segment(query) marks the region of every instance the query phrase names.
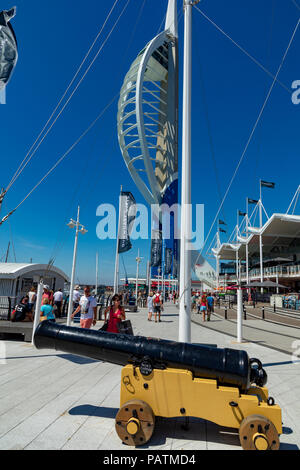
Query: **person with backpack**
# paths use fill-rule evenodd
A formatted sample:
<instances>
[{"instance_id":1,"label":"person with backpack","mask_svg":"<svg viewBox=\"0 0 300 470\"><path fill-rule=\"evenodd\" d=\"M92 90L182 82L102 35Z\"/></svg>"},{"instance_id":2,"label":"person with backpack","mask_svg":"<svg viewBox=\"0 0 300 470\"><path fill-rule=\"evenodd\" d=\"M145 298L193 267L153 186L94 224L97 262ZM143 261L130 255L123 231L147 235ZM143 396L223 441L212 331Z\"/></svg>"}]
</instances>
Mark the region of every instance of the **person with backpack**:
<instances>
[{"instance_id":1,"label":"person with backpack","mask_svg":"<svg viewBox=\"0 0 300 470\"><path fill-rule=\"evenodd\" d=\"M153 298L154 312L155 318L155 322L157 322L157 313L158 315L158 322L161 322L161 318L160 320L161 315L162 303L162 299L159 291L157 291Z\"/></svg>"}]
</instances>

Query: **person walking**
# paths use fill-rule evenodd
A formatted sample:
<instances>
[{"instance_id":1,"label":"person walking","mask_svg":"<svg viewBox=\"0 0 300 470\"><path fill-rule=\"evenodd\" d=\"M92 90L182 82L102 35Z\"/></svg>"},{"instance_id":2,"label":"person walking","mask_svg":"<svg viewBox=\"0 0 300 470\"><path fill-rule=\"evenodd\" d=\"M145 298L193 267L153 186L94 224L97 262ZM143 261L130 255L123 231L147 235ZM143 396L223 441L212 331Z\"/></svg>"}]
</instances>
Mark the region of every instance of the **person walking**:
<instances>
[{"instance_id":1,"label":"person walking","mask_svg":"<svg viewBox=\"0 0 300 470\"><path fill-rule=\"evenodd\" d=\"M157 315L158 317L158 322L161 322L161 318L162 300L161 296L159 291L154 295L153 299L154 311L155 318L155 322L157 322Z\"/></svg>"},{"instance_id":2,"label":"person walking","mask_svg":"<svg viewBox=\"0 0 300 470\"><path fill-rule=\"evenodd\" d=\"M60 318L61 316L61 312L63 297L62 289L58 289L54 294L54 304L56 307L57 317Z\"/></svg>"},{"instance_id":3,"label":"person walking","mask_svg":"<svg viewBox=\"0 0 300 470\"><path fill-rule=\"evenodd\" d=\"M90 329L92 325L96 325L97 319L97 302L95 298L90 294L90 287L85 285L84 291L84 295L80 299L78 306L71 316L72 320L76 314L80 312L80 328Z\"/></svg>"},{"instance_id":4,"label":"person walking","mask_svg":"<svg viewBox=\"0 0 300 470\"><path fill-rule=\"evenodd\" d=\"M208 304L207 303L207 298L205 294L203 294L201 298L200 305L200 312L202 312L203 316L203 321L205 321L205 316L207 313Z\"/></svg>"},{"instance_id":5,"label":"person walking","mask_svg":"<svg viewBox=\"0 0 300 470\"><path fill-rule=\"evenodd\" d=\"M151 290L147 298L148 316L148 321L152 321L152 316L154 307L153 302L153 293Z\"/></svg>"},{"instance_id":6,"label":"person walking","mask_svg":"<svg viewBox=\"0 0 300 470\"><path fill-rule=\"evenodd\" d=\"M119 333L119 331L118 324L126 319L125 312L125 311L121 304L121 299L120 297L117 293L116 295L114 295L112 299L111 306L106 308L105 313L104 311L105 322L107 322L107 327L106 332L115 333ZM109 312L109 316L107 320L107 315Z\"/></svg>"},{"instance_id":7,"label":"person walking","mask_svg":"<svg viewBox=\"0 0 300 470\"><path fill-rule=\"evenodd\" d=\"M208 297L207 298L207 306L208 310L207 315L207 321L210 321L211 314L214 312L214 298L211 293L210 293Z\"/></svg>"}]
</instances>

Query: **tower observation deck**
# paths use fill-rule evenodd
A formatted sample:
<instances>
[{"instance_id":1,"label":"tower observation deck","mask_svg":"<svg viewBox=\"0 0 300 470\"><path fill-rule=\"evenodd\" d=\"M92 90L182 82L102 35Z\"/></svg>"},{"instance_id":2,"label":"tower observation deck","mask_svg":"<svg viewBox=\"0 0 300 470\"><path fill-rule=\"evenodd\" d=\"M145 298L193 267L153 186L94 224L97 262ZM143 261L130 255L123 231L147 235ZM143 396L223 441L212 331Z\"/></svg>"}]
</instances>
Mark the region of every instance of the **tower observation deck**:
<instances>
[{"instance_id":1,"label":"tower observation deck","mask_svg":"<svg viewBox=\"0 0 300 470\"><path fill-rule=\"evenodd\" d=\"M167 189L178 177L178 71L177 66L178 44L176 0L170 0L167 15L165 30L149 42L143 50L137 56L125 78L120 94L118 109L118 138L122 154L127 167L136 185L141 193L149 204L161 204Z\"/></svg>"},{"instance_id":2,"label":"tower observation deck","mask_svg":"<svg viewBox=\"0 0 300 470\"><path fill-rule=\"evenodd\" d=\"M152 39L138 55L125 77L121 91L118 106L118 139L123 158L130 174L141 194L149 205L161 205L170 207L178 202L178 47L177 4L176 0L169 0L165 30ZM170 219L169 235L164 237L164 215L162 211L153 216L151 239L151 255L152 277L162 272L166 276L176 277L178 264L178 240L174 240L174 226L177 222L173 213Z\"/></svg>"}]
</instances>

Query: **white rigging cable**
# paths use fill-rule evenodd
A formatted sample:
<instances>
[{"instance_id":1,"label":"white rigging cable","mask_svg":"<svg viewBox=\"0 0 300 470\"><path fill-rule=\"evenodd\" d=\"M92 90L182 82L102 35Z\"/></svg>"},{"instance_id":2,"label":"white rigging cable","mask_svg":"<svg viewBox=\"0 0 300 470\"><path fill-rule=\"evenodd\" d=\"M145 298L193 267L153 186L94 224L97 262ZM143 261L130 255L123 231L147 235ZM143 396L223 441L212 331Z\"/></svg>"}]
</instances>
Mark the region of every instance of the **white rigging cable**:
<instances>
[{"instance_id":1,"label":"white rigging cable","mask_svg":"<svg viewBox=\"0 0 300 470\"><path fill-rule=\"evenodd\" d=\"M25 159L27 158L50 121L74 82L87 59L109 18L116 4L120 0L116 0L105 22L80 66L71 82L54 111L35 142L28 153L6 189L6 193L23 171L35 154L42 143L69 103L83 81L96 60L103 49L109 38L114 30L127 7L130 1L128 0L109 33L94 57L92 61L79 81L69 97L47 131L42 138L33 152L27 160Z\"/></svg>"},{"instance_id":2,"label":"white rigging cable","mask_svg":"<svg viewBox=\"0 0 300 470\"><path fill-rule=\"evenodd\" d=\"M128 46L123 54L123 59L120 65L119 69L120 73L123 65L127 58L127 54L133 41L136 31L139 22L143 12L146 1L147 0L143 0L143 2L138 13L136 21L134 26L132 30L132 33L129 39ZM62 230L60 230L55 243L50 259L54 262L58 255L58 254L62 249L64 245L66 236L66 229L64 234L62 234ZM90 191L80 203L81 210L84 208L88 200L91 196ZM77 189L75 188L67 213L71 210L72 205L79 190L77 186ZM84 174L87 174L89 166L91 162L90 158L87 158L87 162L85 166ZM96 144L96 140L90 149L91 155ZM63 224L66 225L68 219L67 215ZM102 172L105 165L102 164L101 168ZM108 158L105 163L109 162ZM83 181L82 177L81 174L81 182ZM94 189L96 185L92 185ZM120 75L116 73L117 76ZM114 130L113 133L114 136ZM96 174L97 177L97 171Z\"/></svg>"},{"instance_id":3,"label":"white rigging cable","mask_svg":"<svg viewBox=\"0 0 300 470\"><path fill-rule=\"evenodd\" d=\"M98 121L103 115L110 107L112 105L119 95L119 92L106 106L92 123L64 154L54 165L39 182L35 185L22 201L16 206L14 210L13 210L0 221L0 226L21 206L34 191L55 169L70 153L79 143L85 136L95 125Z\"/></svg>"},{"instance_id":4,"label":"white rigging cable","mask_svg":"<svg viewBox=\"0 0 300 470\"><path fill-rule=\"evenodd\" d=\"M300 11L300 7L296 2L296 0L291 0L298 10Z\"/></svg>"},{"instance_id":5,"label":"white rigging cable","mask_svg":"<svg viewBox=\"0 0 300 470\"><path fill-rule=\"evenodd\" d=\"M198 260L201 255L216 221L222 208L225 201L230 190L237 173L241 165L245 155L247 151L253 136L261 118L266 106L273 89L283 65L286 57L290 48L300 23L300 19L299 18L296 27L295 27L287 48L284 54L276 74L264 102L257 119L251 132L249 138L235 170L229 185L224 196L221 204L213 221L208 234L205 240L202 248L199 254L195 264L196 265Z\"/></svg>"},{"instance_id":6,"label":"white rigging cable","mask_svg":"<svg viewBox=\"0 0 300 470\"><path fill-rule=\"evenodd\" d=\"M270 72L257 60L243 48L237 43L225 32L213 21L201 10L196 6L195 5L196 10L200 13L219 31L227 38L245 54L257 65L265 72L274 79L274 75ZM281 82L281 81L277 80L280 85L291 94L293 93L291 89Z\"/></svg>"}]
</instances>

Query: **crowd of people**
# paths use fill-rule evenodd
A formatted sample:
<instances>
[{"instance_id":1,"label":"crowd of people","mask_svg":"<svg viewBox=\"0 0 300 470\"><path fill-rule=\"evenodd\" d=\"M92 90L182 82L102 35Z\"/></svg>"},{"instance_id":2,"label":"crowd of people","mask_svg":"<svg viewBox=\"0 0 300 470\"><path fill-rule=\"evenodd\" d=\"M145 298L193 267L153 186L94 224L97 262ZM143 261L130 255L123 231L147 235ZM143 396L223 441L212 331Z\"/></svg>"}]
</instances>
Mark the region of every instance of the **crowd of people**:
<instances>
[{"instance_id":1,"label":"crowd of people","mask_svg":"<svg viewBox=\"0 0 300 470\"><path fill-rule=\"evenodd\" d=\"M60 318L62 313L63 297L62 289L58 289L58 290L54 292L50 289L48 285L44 285L41 304L40 315L40 320L49 320L54 321L58 318ZM37 298L37 292L35 287L32 287L29 292L25 295L15 307L11 315L11 322L33 322L34 318Z\"/></svg>"},{"instance_id":2,"label":"crowd of people","mask_svg":"<svg viewBox=\"0 0 300 470\"><path fill-rule=\"evenodd\" d=\"M75 316L79 316L80 328L89 329L97 324L97 300L91 293L90 286L85 286L82 294L80 291L80 286L76 285L72 293L73 307L73 312L70 319L74 320ZM153 314L155 323L161 322L161 315L164 310L164 303L168 301L174 304L178 304L178 296L177 292L165 292L165 296L159 289L152 289L147 296L147 291L140 291L138 295L137 303L139 307L147 307L148 313L148 321L152 321ZM119 323L126 320L125 310L123 305L128 305L129 301L132 297L132 293L125 291L111 297L104 309L104 326L100 329L114 333L119 333ZM40 312L40 321L48 320L54 322L62 316L63 297L62 288L54 292L45 284L43 291ZM16 306L11 316L11 321L16 322L33 322L34 318L37 295L35 287L32 287L26 296L25 295ZM213 294L209 294L197 292L192 294L191 301L192 312L193 311L203 315L203 321L210 321L210 317L214 310L215 298Z\"/></svg>"},{"instance_id":3,"label":"crowd of people","mask_svg":"<svg viewBox=\"0 0 300 470\"><path fill-rule=\"evenodd\" d=\"M215 297L210 293L206 294L206 293L201 294L198 292L192 295L191 301L192 311L196 312L200 315L202 312L203 320L205 322L207 317L207 321L210 321L211 314L214 312Z\"/></svg>"}]
</instances>

